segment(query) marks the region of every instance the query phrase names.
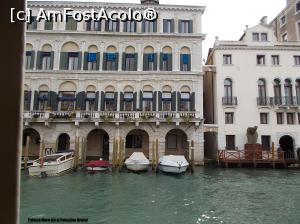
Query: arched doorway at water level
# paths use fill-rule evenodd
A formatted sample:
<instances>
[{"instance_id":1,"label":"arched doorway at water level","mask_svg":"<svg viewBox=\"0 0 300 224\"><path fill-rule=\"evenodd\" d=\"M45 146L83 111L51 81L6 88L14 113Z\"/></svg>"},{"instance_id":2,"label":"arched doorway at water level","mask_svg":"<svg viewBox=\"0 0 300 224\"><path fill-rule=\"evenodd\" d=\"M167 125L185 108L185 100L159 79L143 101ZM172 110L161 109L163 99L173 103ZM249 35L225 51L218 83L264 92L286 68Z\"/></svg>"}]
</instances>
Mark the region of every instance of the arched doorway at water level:
<instances>
[{"instance_id":1,"label":"arched doorway at water level","mask_svg":"<svg viewBox=\"0 0 300 224\"><path fill-rule=\"evenodd\" d=\"M86 156L86 160L90 161L91 160L99 160L99 158L101 158L108 161L109 159L109 136L107 132L102 129L95 129L90 132L87 137L87 145Z\"/></svg>"},{"instance_id":2,"label":"arched doorway at water level","mask_svg":"<svg viewBox=\"0 0 300 224\"><path fill-rule=\"evenodd\" d=\"M126 137L126 144L125 155L126 157L130 157L131 156L133 152L143 152L145 156L149 158L149 136L147 132L143 130L137 129L136 129L129 132Z\"/></svg>"},{"instance_id":3,"label":"arched doorway at water level","mask_svg":"<svg viewBox=\"0 0 300 224\"><path fill-rule=\"evenodd\" d=\"M280 147L283 152L284 150L284 158L288 160L289 159L293 159L295 158L294 151L294 140L291 136L287 135L282 137L281 137L279 141Z\"/></svg>"},{"instance_id":4,"label":"arched doorway at water level","mask_svg":"<svg viewBox=\"0 0 300 224\"><path fill-rule=\"evenodd\" d=\"M189 145L187 140L188 140L187 136L185 132L179 129L172 129L167 133L166 138L165 154L168 155L182 155L186 157L187 160L189 157L189 153L188 149Z\"/></svg>"},{"instance_id":5,"label":"arched doorway at water level","mask_svg":"<svg viewBox=\"0 0 300 224\"><path fill-rule=\"evenodd\" d=\"M62 134L61 134L58 136L57 151L61 152L63 151L70 150L70 136L68 134L64 133Z\"/></svg>"},{"instance_id":6,"label":"arched doorway at water level","mask_svg":"<svg viewBox=\"0 0 300 224\"><path fill-rule=\"evenodd\" d=\"M29 135L29 144L28 155L29 159L36 159L39 157L40 145L40 134L35 129L31 128L28 128L23 130L22 155L24 158L25 154L25 150L27 138Z\"/></svg>"}]
</instances>

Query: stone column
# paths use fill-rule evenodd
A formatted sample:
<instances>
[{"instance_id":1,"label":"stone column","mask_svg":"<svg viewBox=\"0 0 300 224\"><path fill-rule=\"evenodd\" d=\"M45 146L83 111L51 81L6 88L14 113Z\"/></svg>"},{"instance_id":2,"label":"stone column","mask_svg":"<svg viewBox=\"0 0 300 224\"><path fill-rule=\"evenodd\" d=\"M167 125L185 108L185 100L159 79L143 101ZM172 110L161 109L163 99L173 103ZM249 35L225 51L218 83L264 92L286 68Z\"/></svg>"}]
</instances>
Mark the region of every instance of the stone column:
<instances>
[{"instance_id":1,"label":"stone column","mask_svg":"<svg viewBox=\"0 0 300 224\"><path fill-rule=\"evenodd\" d=\"M122 59L123 55L123 51L125 51L125 49L123 49L123 45L121 42L119 45L119 60L118 67L118 71L122 71L122 63L123 57Z\"/></svg>"},{"instance_id":2,"label":"stone column","mask_svg":"<svg viewBox=\"0 0 300 224\"><path fill-rule=\"evenodd\" d=\"M137 47L137 51L136 51L138 54L138 66L137 70L140 71L144 70L143 69L143 54L142 43L138 43Z\"/></svg>"},{"instance_id":3,"label":"stone column","mask_svg":"<svg viewBox=\"0 0 300 224\"><path fill-rule=\"evenodd\" d=\"M173 70L176 71L180 71L180 50L178 46L178 44L176 41L175 45L172 50L173 50Z\"/></svg>"}]
</instances>

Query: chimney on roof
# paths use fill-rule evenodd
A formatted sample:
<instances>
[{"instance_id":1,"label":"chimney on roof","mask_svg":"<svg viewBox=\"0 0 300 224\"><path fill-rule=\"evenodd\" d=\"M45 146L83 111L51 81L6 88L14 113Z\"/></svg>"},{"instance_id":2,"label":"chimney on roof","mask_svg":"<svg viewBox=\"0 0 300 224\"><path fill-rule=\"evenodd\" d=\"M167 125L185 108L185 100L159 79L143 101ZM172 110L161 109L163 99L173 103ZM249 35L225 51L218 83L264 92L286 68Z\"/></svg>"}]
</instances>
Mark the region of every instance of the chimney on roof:
<instances>
[{"instance_id":1,"label":"chimney on roof","mask_svg":"<svg viewBox=\"0 0 300 224\"><path fill-rule=\"evenodd\" d=\"M150 4L154 5L155 4L159 4L159 0L141 0L141 4Z\"/></svg>"},{"instance_id":2,"label":"chimney on roof","mask_svg":"<svg viewBox=\"0 0 300 224\"><path fill-rule=\"evenodd\" d=\"M260 24L265 25L267 25L267 16L263 16L260 21Z\"/></svg>"}]
</instances>

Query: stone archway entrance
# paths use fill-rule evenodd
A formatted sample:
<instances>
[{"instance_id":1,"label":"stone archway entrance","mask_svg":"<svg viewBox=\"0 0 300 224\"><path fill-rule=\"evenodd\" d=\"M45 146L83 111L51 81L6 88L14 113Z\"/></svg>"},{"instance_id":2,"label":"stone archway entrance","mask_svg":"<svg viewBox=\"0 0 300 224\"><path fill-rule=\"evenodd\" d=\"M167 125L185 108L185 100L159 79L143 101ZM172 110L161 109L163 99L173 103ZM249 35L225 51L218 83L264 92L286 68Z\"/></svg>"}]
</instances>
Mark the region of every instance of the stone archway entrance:
<instances>
[{"instance_id":1,"label":"stone archway entrance","mask_svg":"<svg viewBox=\"0 0 300 224\"><path fill-rule=\"evenodd\" d=\"M129 132L126 137L126 143L125 156L127 157L131 156L133 152L143 152L147 158L148 156L149 158L149 136L147 132L143 130L137 129L136 129Z\"/></svg>"},{"instance_id":2,"label":"stone archway entrance","mask_svg":"<svg viewBox=\"0 0 300 224\"><path fill-rule=\"evenodd\" d=\"M87 161L94 160L99 160L100 156L103 159L108 161L109 159L109 136L107 132L101 129L95 129L90 132L87 137L87 142L86 159Z\"/></svg>"},{"instance_id":3,"label":"stone archway entrance","mask_svg":"<svg viewBox=\"0 0 300 224\"><path fill-rule=\"evenodd\" d=\"M29 159L36 159L39 157L40 145L40 135L37 130L30 128L28 128L23 130L23 134L22 151L22 157L26 156L25 155L25 150L27 138L29 135L29 146L28 155Z\"/></svg>"},{"instance_id":4,"label":"stone archway entrance","mask_svg":"<svg viewBox=\"0 0 300 224\"><path fill-rule=\"evenodd\" d=\"M166 137L165 154L168 155L184 155L188 160L189 156L189 149L188 151L189 146L187 136L185 132L179 129L172 129L167 133Z\"/></svg>"},{"instance_id":5,"label":"stone archway entrance","mask_svg":"<svg viewBox=\"0 0 300 224\"><path fill-rule=\"evenodd\" d=\"M60 134L58 138L57 149L57 151L61 152L63 151L70 150L70 136L68 134L64 133L62 134Z\"/></svg>"},{"instance_id":6,"label":"stone archway entrance","mask_svg":"<svg viewBox=\"0 0 300 224\"><path fill-rule=\"evenodd\" d=\"M295 158L294 149L294 139L290 136L286 135L286 136L281 137L279 141L280 147L283 152L284 150L284 156L286 160L290 159L294 159Z\"/></svg>"}]
</instances>

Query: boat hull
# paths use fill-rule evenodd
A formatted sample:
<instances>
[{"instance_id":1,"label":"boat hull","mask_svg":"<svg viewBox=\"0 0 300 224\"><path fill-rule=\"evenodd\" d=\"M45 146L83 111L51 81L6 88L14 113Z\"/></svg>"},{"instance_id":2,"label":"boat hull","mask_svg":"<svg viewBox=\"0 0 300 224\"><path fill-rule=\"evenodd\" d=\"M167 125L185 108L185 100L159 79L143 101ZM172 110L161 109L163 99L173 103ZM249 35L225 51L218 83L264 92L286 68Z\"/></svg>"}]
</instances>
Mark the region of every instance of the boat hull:
<instances>
[{"instance_id":1,"label":"boat hull","mask_svg":"<svg viewBox=\"0 0 300 224\"><path fill-rule=\"evenodd\" d=\"M147 171L148 170L149 164L141 164L135 163L137 164L126 164L127 169L135 172Z\"/></svg>"},{"instance_id":2,"label":"boat hull","mask_svg":"<svg viewBox=\"0 0 300 224\"><path fill-rule=\"evenodd\" d=\"M86 167L86 170L89 171L104 171L108 170L108 167Z\"/></svg>"},{"instance_id":3,"label":"boat hull","mask_svg":"<svg viewBox=\"0 0 300 224\"><path fill-rule=\"evenodd\" d=\"M41 165L36 165L29 167L29 176L36 177L41 177L42 175L49 176L58 176L69 172L72 171L72 170L74 166L74 158L71 158L60 163L48 164L46 164L41 167L39 166Z\"/></svg>"},{"instance_id":4,"label":"boat hull","mask_svg":"<svg viewBox=\"0 0 300 224\"><path fill-rule=\"evenodd\" d=\"M159 169L163 172L168 173L172 173L176 174L185 173L188 167L189 166L168 166L160 164L159 167Z\"/></svg>"}]
</instances>

